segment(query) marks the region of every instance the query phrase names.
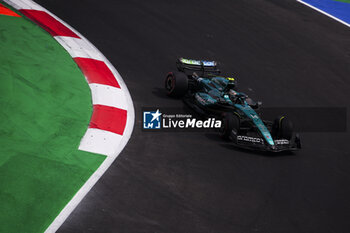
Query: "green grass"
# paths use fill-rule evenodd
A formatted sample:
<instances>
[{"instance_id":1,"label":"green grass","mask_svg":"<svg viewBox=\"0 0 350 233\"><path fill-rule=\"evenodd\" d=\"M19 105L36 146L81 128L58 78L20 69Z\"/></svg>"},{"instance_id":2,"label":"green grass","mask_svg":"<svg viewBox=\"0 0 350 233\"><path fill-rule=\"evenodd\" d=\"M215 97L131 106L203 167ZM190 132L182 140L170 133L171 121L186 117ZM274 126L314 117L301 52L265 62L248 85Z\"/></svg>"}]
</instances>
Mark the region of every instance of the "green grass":
<instances>
[{"instance_id":1,"label":"green grass","mask_svg":"<svg viewBox=\"0 0 350 233\"><path fill-rule=\"evenodd\" d=\"M350 3L350 0L332 0L335 1L341 2Z\"/></svg>"},{"instance_id":2,"label":"green grass","mask_svg":"<svg viewBox=\"0 0 350 233\"><path fill-rule=\"evenodd\" d=\"M92 110L91 98L89 88L82 74L67 52L46 32L24 18L20 18L0 15L0 143L0 232L8 233L33 232L43 232L67 203L104 160L105 156L79 151L78 145L87 128Z\"/></svg>"}]
</instances>

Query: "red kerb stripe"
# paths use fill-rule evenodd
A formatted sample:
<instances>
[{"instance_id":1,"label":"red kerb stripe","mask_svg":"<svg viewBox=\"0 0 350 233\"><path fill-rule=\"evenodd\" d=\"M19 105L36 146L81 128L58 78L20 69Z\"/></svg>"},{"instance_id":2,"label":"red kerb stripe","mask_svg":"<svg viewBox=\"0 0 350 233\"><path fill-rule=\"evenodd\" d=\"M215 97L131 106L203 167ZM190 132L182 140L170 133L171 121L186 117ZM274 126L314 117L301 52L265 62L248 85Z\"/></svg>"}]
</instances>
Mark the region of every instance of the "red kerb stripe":
<instances>
[{"instance_id":1,"label":"red kerb stripe","mask_svg":"<svg viewBox=\"0 0 350 233\"><path fill-rule=\"evenodd\" d=\"M94 105L93 108L93 112L90 123L89 127L91 128L95 128L112 132L121 135L123 135L124 130L126 125L127 117L127 111L122 109L118 109L118 108L101 105Z\"/></svg>"},{"instance_id":2,"label":"red kerb stripe","mask_svg":"<svg viewBox=\"0 0 350 233\"><path fill-rule=\"evenodd\" d=\"M47 13L43 11L33 10L23 9L19 11L22 13L30 19L35 22L41 27L51 34L53 36L64 36L78 38L81 38L64 25Z\"/></svg>"},{"instance_id":3,"label":"red kerb stripe","mask_svg":"<svg viewBox=\"0 0 350 233\"><path fill-rule=\"evenodd\" d=\"M115 87L120 88L120 87L116 79L113 74L104 62L97 60L89 58L84 58L78 57L73 59L75 60L75 61L78 65L88 80L88 83L94 83L107 85Z\"/></svg>"}]
</instances>

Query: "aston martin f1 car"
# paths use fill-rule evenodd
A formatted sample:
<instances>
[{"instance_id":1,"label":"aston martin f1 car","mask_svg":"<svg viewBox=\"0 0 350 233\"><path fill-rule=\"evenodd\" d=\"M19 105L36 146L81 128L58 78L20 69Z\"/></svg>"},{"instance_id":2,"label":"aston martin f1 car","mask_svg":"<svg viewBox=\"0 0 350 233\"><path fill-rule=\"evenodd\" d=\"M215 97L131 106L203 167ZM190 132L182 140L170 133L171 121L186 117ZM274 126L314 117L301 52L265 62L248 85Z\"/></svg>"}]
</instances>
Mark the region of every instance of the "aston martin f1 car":
<instances>
[{"instance_id":1,"label":"aston martin f1 car","mask_svg":"<svg viewBox=\"0 0 350 233\"><path fill-rule=\"evenodd\" d=\"M286 116L279 116L273 121L269 121L261 119L260 114L261 102L255 102L245 94L237 91L235 78L220 76L220 72L215 61L195 60L181 58L176 61L178 71L168 73L165 80L165 89L170 97L182 98L187 105L201 115L208 117L215 117L222 120L222 126L219 133L224 139L232 141L234 145L245 148L276 152L283 151L293 151L301 148L301 144L299 134L293 131L293 126Z\"/></svg>"}]
</instances>

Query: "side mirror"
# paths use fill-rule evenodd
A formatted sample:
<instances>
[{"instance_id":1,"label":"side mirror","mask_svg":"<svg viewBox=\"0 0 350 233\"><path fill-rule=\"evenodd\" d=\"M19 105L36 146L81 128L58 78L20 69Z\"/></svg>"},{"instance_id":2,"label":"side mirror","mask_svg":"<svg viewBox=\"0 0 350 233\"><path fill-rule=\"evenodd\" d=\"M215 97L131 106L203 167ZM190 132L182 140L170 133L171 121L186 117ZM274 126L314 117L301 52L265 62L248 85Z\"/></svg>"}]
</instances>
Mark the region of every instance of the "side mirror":
<instances>
[{"instance_id":1,"label":"side mirror","mask_svg":"<svg viewBox=\"0 0 350 233\"><path fill-rule=\"evenodd\" d=\"M262 105L262 102L260 101L257 102L257 106L259 109Z\"/></svg>"}]
</instances>

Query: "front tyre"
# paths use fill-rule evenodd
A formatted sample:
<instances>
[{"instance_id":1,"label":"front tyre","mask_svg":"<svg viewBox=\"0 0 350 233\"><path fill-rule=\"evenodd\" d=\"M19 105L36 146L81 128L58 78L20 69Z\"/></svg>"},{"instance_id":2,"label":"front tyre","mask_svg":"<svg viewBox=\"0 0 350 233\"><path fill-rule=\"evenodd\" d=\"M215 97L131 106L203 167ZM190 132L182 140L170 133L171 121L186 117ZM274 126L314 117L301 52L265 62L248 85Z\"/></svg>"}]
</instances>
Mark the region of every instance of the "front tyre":
<instances>
[{"instance_id":1,"label":"front tyre","mask_svg":"<svg viewBox=\"0 0 350 233\"><path fill-rule=\"evenodd\" d=\"M222 126L220 129L220 136L224 139L228 140L232 132L236 134L236 135L238 134L240 122L238 116L232 113L228 112L227 112L223 114L222 122Z\"/></svg>"},{"instance_id":2,"label":"front tyre","mask_svg":"<svg viewBox=\"0 0 350 233\"><path fill-rule=\"evenodd\" d=\"M292 136L293 138L293 133L294 131L292 122L285 117L283 116L281 117L277 117L274 121L272 128L272 136L277 139L284 139L291 140Z\"/></svg>"},{"instance_id":3,"label":"front tyre","mask_svg":"<svg viewBox=\"0 0 350 233\"><path fill-rule=\"evenodd\" d=\"M187 93L188 89L188 79L187 75L182 72L169 72L166 77L165 82L165 88L166 90L168 95L172 97L176 97L178 98L182 97Z\"/></svg>"}]
</instances>

